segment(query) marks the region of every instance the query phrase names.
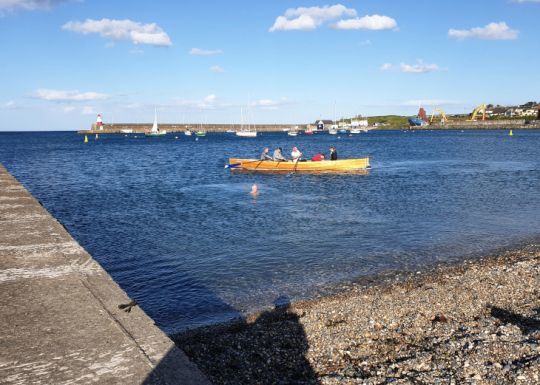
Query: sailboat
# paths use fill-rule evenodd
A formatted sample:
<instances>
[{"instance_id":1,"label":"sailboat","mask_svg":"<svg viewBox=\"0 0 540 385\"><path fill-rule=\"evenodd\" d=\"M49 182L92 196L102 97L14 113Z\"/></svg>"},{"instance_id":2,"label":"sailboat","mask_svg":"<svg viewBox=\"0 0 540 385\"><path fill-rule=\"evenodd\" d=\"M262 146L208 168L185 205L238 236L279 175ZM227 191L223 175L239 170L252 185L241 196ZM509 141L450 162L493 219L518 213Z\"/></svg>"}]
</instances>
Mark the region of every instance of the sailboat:
<instances>
[{"instance_id":1,"label":"sailboat","mask_svg":"<svg viewBox=\"0 0 540 385\"><path fill-rule=\"evenodd\" d=\"M245 137L256 137L258 132L250 130L249 124L247 130L244 126L243 109L241 109L241 127L239 131L236 131L236 136Z\"/></svg>"},{"instance_id":2,"label":"sailboat","mask_svg":"<svg viewBox=\"0 0 540 385\"><path fill-rule=\"evenodd\" d=\"M332 135L336 135L338 132L338 126L336 123L336 117L335 119L336 113L336 103L334 100L334 108L333 123L330 129L329 129L328 133Z\"/></svg>"},{"instance_id":3,"label":"sailboat","mask_svg":"<svg viewBox=\"0 0 540 385\"><path fill-rule=\"evenodd\" d=\"M157 123L157 109L155 109L155 115L153 124L150 132L146 132L145 135L151 137L157 137L162 136L166 134L166 131L164 130L160 130Z\"/></svg>"}]
</instances>

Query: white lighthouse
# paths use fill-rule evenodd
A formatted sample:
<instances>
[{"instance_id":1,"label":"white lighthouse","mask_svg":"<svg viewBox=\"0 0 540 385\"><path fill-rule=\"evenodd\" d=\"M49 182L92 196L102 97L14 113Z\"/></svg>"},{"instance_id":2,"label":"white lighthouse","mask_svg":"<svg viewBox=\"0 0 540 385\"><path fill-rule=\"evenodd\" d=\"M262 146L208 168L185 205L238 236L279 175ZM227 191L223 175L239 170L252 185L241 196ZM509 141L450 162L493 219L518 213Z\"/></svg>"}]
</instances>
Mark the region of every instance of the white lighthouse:
<instances>
[{"instance_id":1,"label":"white lighthouse","mask_svg":"<svg viewBox=\"0 0 540 385\"><path fill-rule=\"evenodd\" d=\"M96 120L96 128L100 130L103 130L103 122L101 114L98 114Z\"/></svg>"}]
</instances>

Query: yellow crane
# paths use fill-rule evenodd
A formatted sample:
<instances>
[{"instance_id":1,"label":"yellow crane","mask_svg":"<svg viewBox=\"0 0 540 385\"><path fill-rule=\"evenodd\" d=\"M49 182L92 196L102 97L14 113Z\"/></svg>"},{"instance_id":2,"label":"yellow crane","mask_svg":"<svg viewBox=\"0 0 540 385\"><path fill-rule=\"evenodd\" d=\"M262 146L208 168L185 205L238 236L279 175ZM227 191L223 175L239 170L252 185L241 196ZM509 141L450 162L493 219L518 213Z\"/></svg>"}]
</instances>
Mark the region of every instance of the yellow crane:
<instances>
[{"instance_id":1,"label":"yellow crane","mask_svg":"<svg viewBox=\"0 0 540 385\"><path fill-rule=\"evenodd\" d=\"M477 115L480 113L482 113L482 120L485 120L486 116L486 108L487 108L485 104L481 104L473 110L471 117L472 118L466 121L476 121L477 119Z\"/></svg>"},{"instance_id":2,"label":"yellow crane","mask_svg":"<svg viewBox=\"0 0 540 385\"><path fill-rule=\"evenodd\" d=\"M433 123L434 118L437 113L441 115L441 120L439 121L443 124L447 123L449 120L444 112L445 111L439 108L434 108L431 115L430 122L431 123Z\"/></svg>"}]
</instances>

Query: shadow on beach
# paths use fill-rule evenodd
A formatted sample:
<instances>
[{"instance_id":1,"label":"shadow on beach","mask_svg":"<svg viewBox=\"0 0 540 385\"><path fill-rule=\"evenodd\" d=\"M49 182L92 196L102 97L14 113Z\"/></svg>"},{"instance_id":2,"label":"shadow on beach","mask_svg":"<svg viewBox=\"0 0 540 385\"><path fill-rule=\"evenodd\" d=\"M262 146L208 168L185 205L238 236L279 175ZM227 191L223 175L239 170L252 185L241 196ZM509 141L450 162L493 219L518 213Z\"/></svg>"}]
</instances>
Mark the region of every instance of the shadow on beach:
<instances>
[{"instance_id":1,"label":"shadow on beach","mask_svg":"<svg viewBox=\"0 0 540 385\"><path fill-rule=\"evenodd\" d=\"M276 308L261 313L253 322L242 319L226 325L215 326L187 332L172 337L175 342L214 384L319 384L315 373L305 356L309 347L304 329L299 320L300 316L290 311L289 298L281 297L274 302Z\"/></svg>"}]
</instances>

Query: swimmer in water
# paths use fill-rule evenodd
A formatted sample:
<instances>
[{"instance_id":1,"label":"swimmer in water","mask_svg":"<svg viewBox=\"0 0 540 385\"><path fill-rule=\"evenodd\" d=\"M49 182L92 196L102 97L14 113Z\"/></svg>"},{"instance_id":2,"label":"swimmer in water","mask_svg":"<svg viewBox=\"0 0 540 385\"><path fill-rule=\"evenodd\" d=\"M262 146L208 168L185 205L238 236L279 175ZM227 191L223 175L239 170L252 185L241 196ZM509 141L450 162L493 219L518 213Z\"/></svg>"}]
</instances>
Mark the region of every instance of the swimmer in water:
<instances>
[{"instance_id":1,"label":"swimmer in water","mask_svg":"<svg viewBox=\"0 0 540 385\"><path fill-rule=\"evenodd\" d=\"M253 196L251 197L256 197L258 194L258 188L256 184L253 184L251 189L250 194Z\"/></svg>"}]
</instances>

